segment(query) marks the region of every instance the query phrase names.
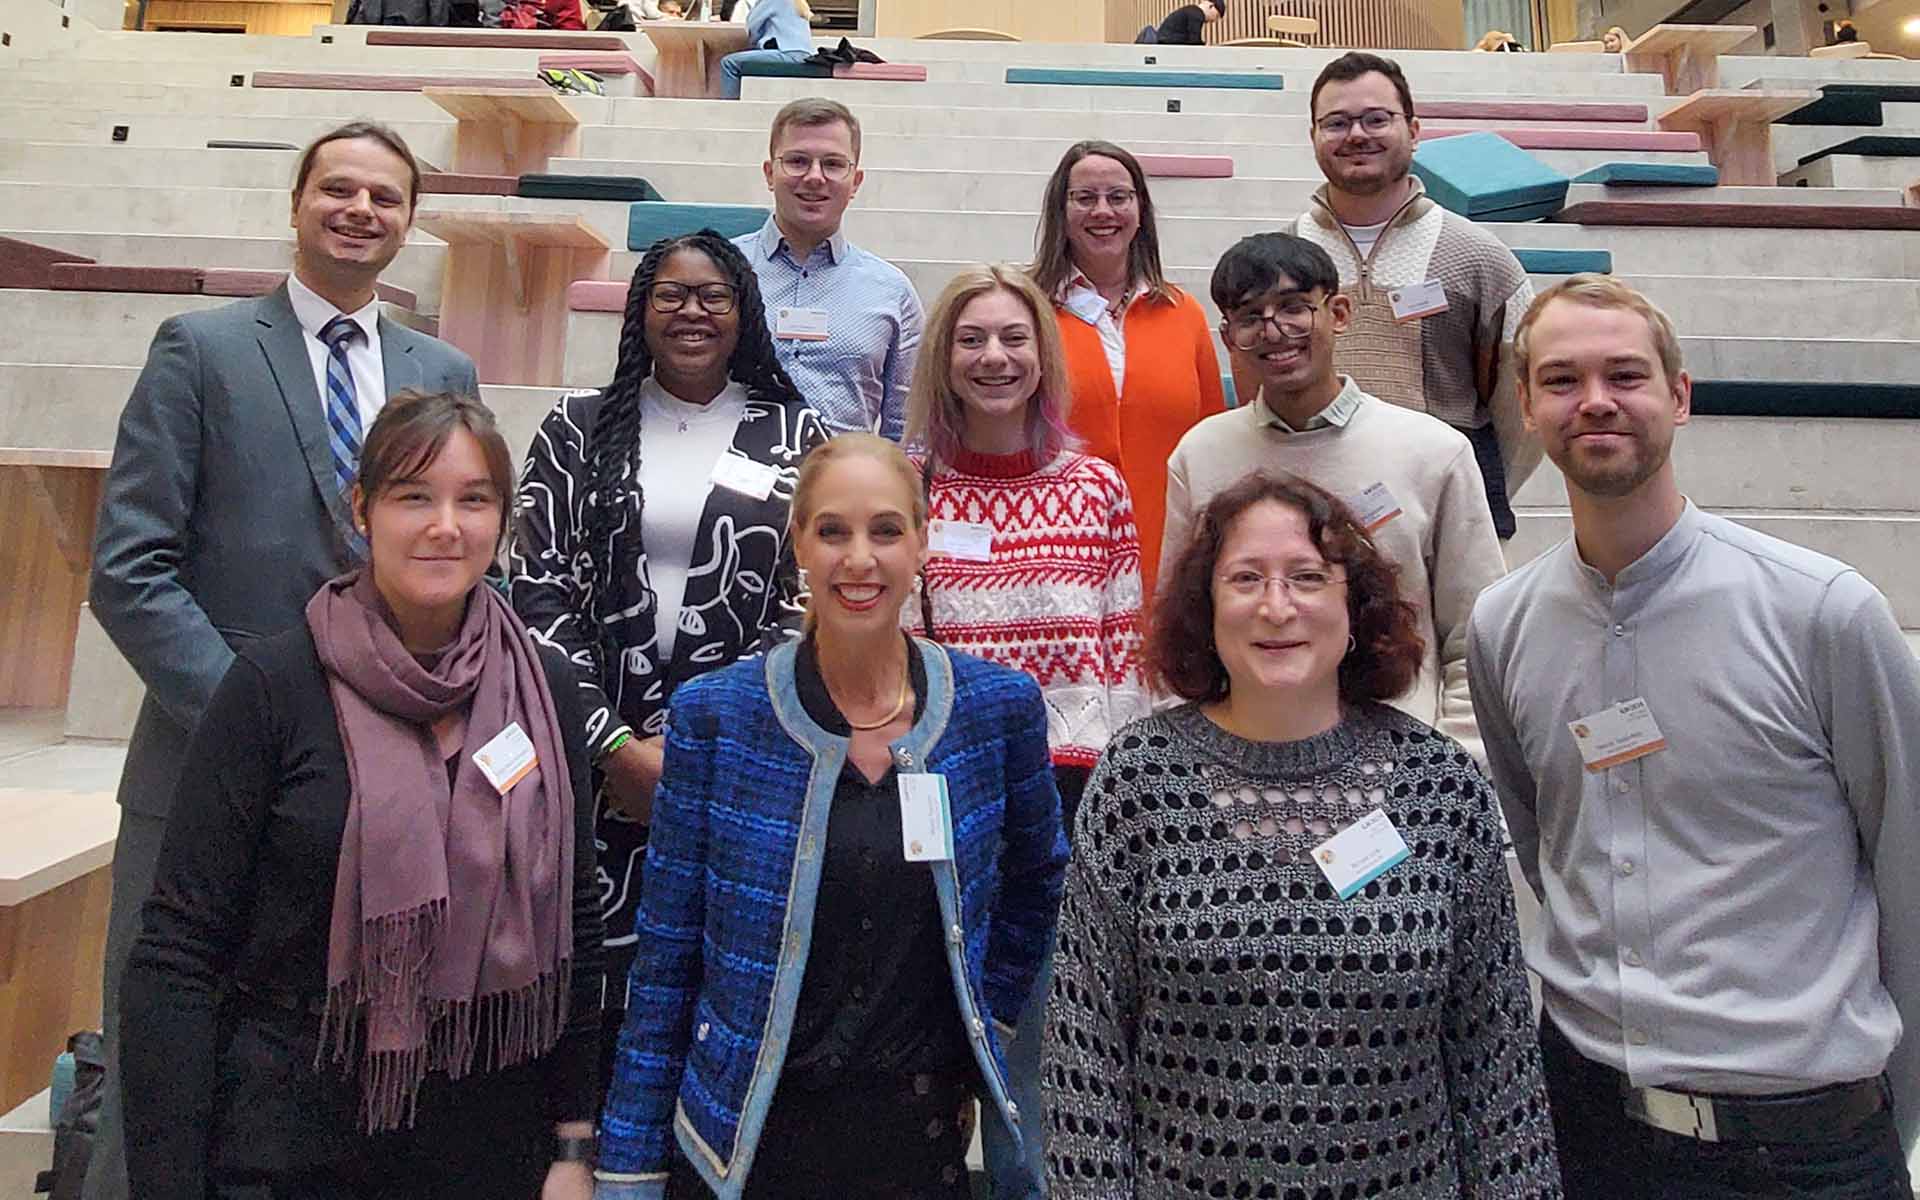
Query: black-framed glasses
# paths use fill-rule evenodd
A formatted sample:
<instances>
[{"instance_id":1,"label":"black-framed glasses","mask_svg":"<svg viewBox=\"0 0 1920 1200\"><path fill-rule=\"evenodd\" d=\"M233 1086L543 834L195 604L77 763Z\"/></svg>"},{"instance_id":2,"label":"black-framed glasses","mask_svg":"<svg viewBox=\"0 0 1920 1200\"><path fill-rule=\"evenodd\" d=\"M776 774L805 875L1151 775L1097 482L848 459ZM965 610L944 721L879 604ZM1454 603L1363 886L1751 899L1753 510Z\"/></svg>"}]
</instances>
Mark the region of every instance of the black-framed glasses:
<instances>
[{"instance_id":1,"label":"black-framed glasses","mask_svg":"<svg viewBox=\"0 0 1920 1200\"><path fill-rule=\"evenodd\" d=\"M824 178L833 182L844 182L850 175L855 165L851 159L838 155L826 155L817 157L801 152L790 152L780 155L777 161L782 171L788 178L799 179L806 177L817 163Z\"/></svg>"},{"instance_id":2,"label":"black-framed glasses","mask_svg":"<svg viewBox=\"0 0 1920 1200\"><path fill-rule=\"evenodd\" d=\"M1336 140L1345 139L1356 127L1369 136L1375 136L1385 133L1392 125L1395 119L1407 115L1396 110L1381 108L1371 108L1357 114L1342 112L1331 113L1317 120L1314 125L1323 135Z\"/></svg>"},{"instance_id":3,"label":"black-framed glasses","mask_svg":"<svg viewBox=\"0 0 1920 1200\"><path fill-rule=\"evenodd\" d=\"M1070 190L1067 194L1067 202L1074 209L1084 212L1092 212L1103 198L1111 209L1118 211L1130 208L1137 202L1138 194L1133 188L1115 188L1103 190L1084 188Z\"/></svg>"},{"instance_id":4,"label":"black-framed glasses","mask_svg":"<svg viewBox=\"0 0 1920 1200\"><path fill-rule=\"evenodd\" d=\"M1233 348L1244 351L1253 349L1264 341L1266 328L1270 323L1284 340L1303 341L1311 336L1316 316L1324 307L1324 303L1317 305L1302 298L1292 298L1275 305L1268 305L1256 310L1250 309L1230 318L1227 323L1227 340Z\"/></svg>"},{"instance_id":5,"label":"black-framed glasses","mask_svg":"<svg viewBox=\"0 0 1920 1200\"><path fill-rule=\"evenodd\" d=\"M701 309L711 315L720 316L732 312L737 304L737 293L732 285L718 282L691 287L682 283L667 281L657 281L651 285L649 292L649 305L655 312L666 314L677 313L684 308L689 296L695 297Z\"/></svg>"}]
</instances>

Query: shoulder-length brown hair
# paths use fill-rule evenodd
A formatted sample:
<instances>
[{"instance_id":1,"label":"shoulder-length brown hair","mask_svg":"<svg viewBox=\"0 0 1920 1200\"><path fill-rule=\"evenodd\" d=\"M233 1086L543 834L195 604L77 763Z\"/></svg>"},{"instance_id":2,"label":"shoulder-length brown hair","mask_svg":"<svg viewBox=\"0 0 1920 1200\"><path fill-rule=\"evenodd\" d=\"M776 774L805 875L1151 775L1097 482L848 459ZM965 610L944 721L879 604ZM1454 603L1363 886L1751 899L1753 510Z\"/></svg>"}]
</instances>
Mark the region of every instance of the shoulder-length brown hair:
<instances>
[{"instance_id":1,"label":"shoulder-length brown hair","mask_svg":"<svg viewBox=\"0 0 1920 1200\"><path fill-rule=\"evenodd\" d=\"M1137 197L1139 224L1129 250L1129 287L1145 284L1149 298L1173 304L1179 292L1165 277L1161 261L1155 216L1143 167L1128 150L1104 140L1084 140L1071 146L1059 161L1045 188L1035 259L1028 272L1049 298L1056 297L1074 272L1066 231L1066 209L1069 178L1074 165L1090 156L1108 157L1120 163L1128 172Z\"/></svg>"},{"instance_id":2,"label":"shoulder-length brown hair","mask_svg":"<svg viewBox=\"0 0 1920 1200\"><path fill-rule=\"evenodd\" d=\"M479 398L451 392L429 393L406 389L388 401L366 434L359 460L352 501L357 516L365 524L372 506L387 489L421 475L433 464L456 429L466 431L479 443L490 481L499 498L502 519L495 551L504 543L509 529L515 497L513 459L491 409Z\"/></svg>"},{"instance_id":3,"label":"shoulder-length brown hair","mask_svg":"<svg viewBox=\"0 0 1920 1200\"><path fill-rule=\"evenodd\" d=\"M1425 654L1416 608L1398 594L1399 568L1380 552L1344 503L1320 487L1296 476L1256 471L1215 496L1200 513L1190 540L1161 580L1145 646L1145 675L1155 688L1191 701L1213 701L1227 696L1230 682L1214 641L1214 578L1225 537L1237 519L1256 504L1272 501L1299 511L1307 520L1309 535L1327 561L1345 569L1348 615L1354 644L1337 671L1340 697L1348 703L1389 700L1406 692L1416 678Z\"/></svg>"}]
</instances>

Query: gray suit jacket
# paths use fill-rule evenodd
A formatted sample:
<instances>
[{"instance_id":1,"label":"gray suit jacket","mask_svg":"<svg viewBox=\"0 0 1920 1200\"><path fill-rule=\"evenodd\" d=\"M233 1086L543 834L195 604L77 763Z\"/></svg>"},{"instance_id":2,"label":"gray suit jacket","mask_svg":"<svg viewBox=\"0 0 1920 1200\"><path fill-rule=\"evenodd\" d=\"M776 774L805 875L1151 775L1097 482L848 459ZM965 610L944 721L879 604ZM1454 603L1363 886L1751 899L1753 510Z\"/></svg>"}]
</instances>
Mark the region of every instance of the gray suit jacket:
<instances>
[{"instance_id":1,"label":"gray suit jacket","mask_svg":"<svg viewBox=\"0 0 1920 1200\"><path fill-rule=\"evenodd\" d=\"M241 641L290 629L303 619L305 605L322 583L352 566L346 538L351 522L345 500L335 492L323 411L304 338L284 285L269 295L163 321L121 419L97 525L89 596L94 615L148 687L130 742L119 790L120 804L143 814L166 816L189 738ZM472 359L452 346L383 318L379 323L388 396L407 388L479 394Z\"/></svg>"}]
</instances>

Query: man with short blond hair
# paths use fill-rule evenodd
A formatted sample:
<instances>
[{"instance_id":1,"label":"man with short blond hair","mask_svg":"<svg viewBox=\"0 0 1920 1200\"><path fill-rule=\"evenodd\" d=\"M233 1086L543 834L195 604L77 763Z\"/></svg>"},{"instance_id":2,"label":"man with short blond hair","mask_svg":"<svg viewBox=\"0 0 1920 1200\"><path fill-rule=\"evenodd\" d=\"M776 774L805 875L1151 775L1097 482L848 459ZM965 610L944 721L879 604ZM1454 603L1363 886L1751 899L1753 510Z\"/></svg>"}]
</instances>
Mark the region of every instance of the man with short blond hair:
<instances>
[{"instance_id":1,"label":"man with short blond hair","mask_svg":"<svg viewBox=\"0 0 1920 1200\"><path fill-rule=\"evenodd\" d=\"M897 267L847 241L840 229L844 215L865 177L860 167L861 135L858 120L844 105L823 98L805 98L786 104L774 118L763 176L774 199L774 213L760 230L734 239L756 270L779 361L833 433L865 430L899 442L904 428L905 404L924 321L922 306L911 284Z\"/></svg>"},{"instance_id":2,"label":"man with short blond hair","mask_svg":"<svg viewBox=\"0 0 1920 1200\"><path fill-rule=\"evenodd\" d=\"M1883 595L1848 565L1701 511L1681 492L1670 457L1676 430L1690 420L1691 385L1670 320L1636 291L1608 276L1578 275L1538 296L1520 324L1515 344L1523 416L1565 478L1574 535L1482 593L1469 624L1468 662L1478 726L1522 868L1542 907L1525 956L1543 984L1542 1049L1567 1193L1574 1200L1652 1200L1770 1195L1857 1200L1912 1200L1906 1158L1920 1122L1920 1035L1920 971L1920 672Z\"/></svg>"}]
</instances>

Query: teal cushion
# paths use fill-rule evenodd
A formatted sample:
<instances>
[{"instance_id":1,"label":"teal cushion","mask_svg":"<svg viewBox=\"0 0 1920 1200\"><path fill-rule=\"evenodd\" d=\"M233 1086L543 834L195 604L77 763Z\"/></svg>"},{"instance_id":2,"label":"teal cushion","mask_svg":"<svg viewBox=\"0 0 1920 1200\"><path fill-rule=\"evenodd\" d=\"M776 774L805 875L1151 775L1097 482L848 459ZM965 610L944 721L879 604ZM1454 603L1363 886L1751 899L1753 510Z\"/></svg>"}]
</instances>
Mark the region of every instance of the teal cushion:
<instances>
[{"instance_id":1,"label":"teal cushion","mask_svg":"<svg viewBox=\"0 0 1920 1200\"><path fill-rule=\"evenodd\" d=\"M746 77L832 78L832 66L789 60L747 60L738 64L739 74Z\"/></svg>"},{"instance_id":2,"label":"teal cushion","mask_svg":"<svg viewBox=\"0 0 1920 1200\"><path fill-rule=\"evenodd\" d=\"M520 175L516 192L519 197L587 200L630 201L659 201L663 199L646 178L634 176L609 176L537 173Z\"/></svg>"},{"instance_id":3,"label":"teal cushion","mask_svg":"<svg viewBox=\"0 0 1920 1200\"><path fill-rule=\"evenodd\" d=\"M1248 73L1031 67L1009 67L1004 80L1009 84L1040 84L1102 86L1284 90L1283 77L1277 73Z\"/></svg>"},{"instance_id":4,"label":"teal cushion","mask_svg":"<svg viewBox=\"0 0 1920 1200\"><path fill-rule=\"evenodd\" d=\"M1586 272L1611 273L1612 267L1611 252L1603 249L1516 249L1512 251L1528 274L1555 274L1568 275Z\"/></svg>"},{"instance_id":5,"label":"teal cushion","mask_svg":"<svg viewBox=\"0 0 1920 1200\"><path fill-rule=\"evenodd\" d=\"M1454 213L1476 220L1529 220L1550 215L1564 205L1569 180L1535 156L1488 130L1422 141L1415 153L1412 168L1434 200Z\"/></svg>"},{"instance_id":6,"label":"teal cushion","mask_svg":"<svg viewBox=\"0 0 1920 1200\"><path fill-rule=\"evenodd\" d=\"M770 215L766 207L747 205L682 203L654 201L631 204L627 245L629 250L643 251L662 238L673 237L710 228L729 238L760 230Z\"/></svg>"},{"instance_id":7,"label":"teal cushion","mask_svg":"<svg viewBox=\"0 0 1920 1200\"><path fill-rule=\"evenodd\" d=\"M1694 380L1690 405L1694 415L1830 418L1876 418L1909 419L1920 418L1920 385L1896 383L1831 383L1727 380Z\"/></svg>"},{"instance_id":8,"label":"teal cushion","mask_svg":"<svg viewBox=\"0 0 1920 1200\"><path fill-rule=\"evenodd\" d=\"M1718 168L1709 164L1687 164L1640 162L1608 162L1574 177L1574 183L1616 186L1715 186L1719 183Z\"/></svg>"}]
</instances>

